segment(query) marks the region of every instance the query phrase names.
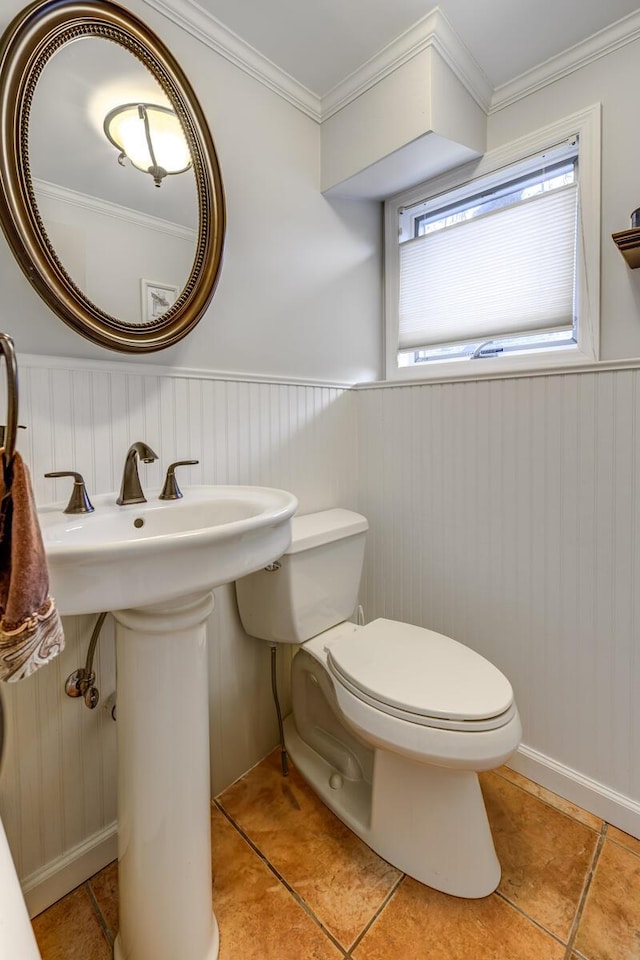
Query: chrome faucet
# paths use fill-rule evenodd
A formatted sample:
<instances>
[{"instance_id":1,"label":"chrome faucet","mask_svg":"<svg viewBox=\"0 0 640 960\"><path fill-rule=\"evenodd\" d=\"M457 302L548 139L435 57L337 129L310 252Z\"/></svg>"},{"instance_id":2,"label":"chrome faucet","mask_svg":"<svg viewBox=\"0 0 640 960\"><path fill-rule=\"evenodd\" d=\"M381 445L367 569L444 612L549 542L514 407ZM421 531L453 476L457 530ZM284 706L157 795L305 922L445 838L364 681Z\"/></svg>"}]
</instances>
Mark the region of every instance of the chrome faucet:
<instances>
[{"instance_id":1,"label":"chrome faucet","mask_svg":"<svg viewBox=\"0 0 640 960\"><path fill-rule=\"evenodd\" d=\"M159 459L157 455L145 442L135 442L129 449L126 456L120 492L116 502L121 505L147 502L141 487L138 471L138 458L147 464Z\"/></svg>"}]
</instances>

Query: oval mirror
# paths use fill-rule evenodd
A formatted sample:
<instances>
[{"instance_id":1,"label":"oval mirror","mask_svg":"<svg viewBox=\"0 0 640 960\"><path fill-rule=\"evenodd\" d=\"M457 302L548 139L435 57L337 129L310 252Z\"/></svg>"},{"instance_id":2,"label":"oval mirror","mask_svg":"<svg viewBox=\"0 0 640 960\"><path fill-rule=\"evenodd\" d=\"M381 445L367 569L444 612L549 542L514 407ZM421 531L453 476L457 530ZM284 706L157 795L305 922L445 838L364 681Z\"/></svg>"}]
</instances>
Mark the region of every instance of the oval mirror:
<instances>
[{"instance_id":1,"label":"oval mirror","mask_svg":"<svg viewBox=\"0 0 640 960\"><path fill-rule=\"evenodd\" d=\"M201 318L214 292L221 266L225 219L223 190L216 154L204 115L182 70L158 38L132 14L107 0L49 2L40 0L15 17L0 42L0 220L7 239L26 276L53 311L76 331L100 345L125 352L149 352L170 346L186 335Z\"/></svg>"}]
</instances>

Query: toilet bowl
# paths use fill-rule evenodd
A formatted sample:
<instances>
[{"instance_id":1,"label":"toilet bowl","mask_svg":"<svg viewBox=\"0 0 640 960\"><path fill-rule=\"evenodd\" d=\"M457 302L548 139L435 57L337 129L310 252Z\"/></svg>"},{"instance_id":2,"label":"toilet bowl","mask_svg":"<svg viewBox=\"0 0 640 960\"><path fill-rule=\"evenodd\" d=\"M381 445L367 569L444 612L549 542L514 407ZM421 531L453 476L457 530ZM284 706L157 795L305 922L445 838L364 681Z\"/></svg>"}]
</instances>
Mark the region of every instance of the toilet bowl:
<instances>
[{"instance_id":1,"label":"toilet bowl","mask_svg":"<svg viewBox=\"0 0 640 960\"><path fill-rule=\"evenodd\" d=\"M318 795L354 832L391 864L423 883L455 896L474 898L490 895L500 882L500 872L477 775L505 763L521 741L521 726L510 683L495 666L465 645L426 628L381 618L362 626L349 621L357 601L368 521L352 511L336 509L294 518L292 544L278 564L236 582L239 613L247 633L274 643L294 643L300 647L292 661L291 685L293 712L285 721L285 743L294 764Z\"/></svg>"}]
</instances>

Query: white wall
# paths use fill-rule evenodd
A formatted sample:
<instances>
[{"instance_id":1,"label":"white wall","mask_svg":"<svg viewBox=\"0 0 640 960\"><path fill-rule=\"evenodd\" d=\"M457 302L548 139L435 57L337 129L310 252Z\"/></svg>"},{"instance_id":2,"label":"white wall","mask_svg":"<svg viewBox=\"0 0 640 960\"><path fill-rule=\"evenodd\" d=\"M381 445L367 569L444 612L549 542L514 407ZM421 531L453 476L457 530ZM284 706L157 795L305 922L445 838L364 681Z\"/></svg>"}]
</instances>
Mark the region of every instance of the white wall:
<instances>
[{"instance_id":1,"label":"white wall","mask_svg":"<svg viewBox=\"0 0 640 960\"><path fill-rule=\"evenodd\" d=\"M637 112L636 93L640 77L640 42L636 39L589 65L490 115L488 121L488 149L493 149L507 142L594 103L602 104L602 229L601 256L601 360L640 357L640 270L630 270L611 239L611 233L630 228L630 213L640 205L640 179L638 175L638 153L640 149L640 130L636 121Z\"/></svg>"},{"instance_id":2,"label":"white wall","mask_svg":"<svg viewBox=\"0 0 640 960\"><path fill-rule=\"evenodd\" d=\"M317 124L272 92L189 35L140 0L125 0L125 4L155 30L181 63L207 115L220 161L227 203L228 228L222 277L209 310L191 335L173 348L145 357L142 362L290 377L352 382L376 378L380 371L380 205L365 201L327 201L319 191L320 130ZM25 279L6 248L0 255L0 284L3 290L3 328L14 336L19 351L62 356L115 359L117 355L83 340L52 316ZM5 0L0 11L0 31L23 6L22 0Z\"/></svg>"},{"instance_id":3,"label":"white wall","mask_svg":"<svg viewBox=\"0 0 640 960\"><path fill-rule=\"evenodd\" d=\"M527 774L640 836L640 692L638 671L640 528L640 360L636 360L626 368L560 375L418 386L367 388L358 391L360 508L371 522L363 593L367 618L383 615L428 626L462 640L492 659L511 678L523 717L525 749L515 763ZM598 101L602 103L601 343L603 359L640 358L640 270L630 271L609 236L629 226L629 213L640 204L640 130L636 122L635 92L640 76L640 45L637 41L489 116L489 148L494 148Z\"/></svg>"},{"instance_id":4,"label":"white wall","mask_svg":"<svg viewBox=\"0 0 640 960\"><path fill-rule=\"evenodd\" d=\"M363 589L366 618L385 616L423 625L457 638L488 657L511 679L522 718L528 755L538 762L526 772L637 834L640 829L640 676L638 668L640 537L640 370L631 370L358 391L360 467L360 508L371 524ZM594 781L590 791L577 791L582 777ZM551 777L553 765L564 767L565 780Z\"/></svg>"},{"instance_id":5,"label":"white wall","mask_svg":"<svg viewBox=\"0 0 640 960\"><path fill-rule=\"evenodd\" d=\"M50 191L43 184L38 191L38 207L46 226L47 233L64 268L79 288L104 311L129 323L138 324L149 318L143 312L141 280L172 285L181 290L187 282L193 265L196 236L195 232L160 219L141 215L115 204L100 203L90 196L62 190ZM105 257L109 258L109 269L105 270Z\"/></svg>"}]
</instances>

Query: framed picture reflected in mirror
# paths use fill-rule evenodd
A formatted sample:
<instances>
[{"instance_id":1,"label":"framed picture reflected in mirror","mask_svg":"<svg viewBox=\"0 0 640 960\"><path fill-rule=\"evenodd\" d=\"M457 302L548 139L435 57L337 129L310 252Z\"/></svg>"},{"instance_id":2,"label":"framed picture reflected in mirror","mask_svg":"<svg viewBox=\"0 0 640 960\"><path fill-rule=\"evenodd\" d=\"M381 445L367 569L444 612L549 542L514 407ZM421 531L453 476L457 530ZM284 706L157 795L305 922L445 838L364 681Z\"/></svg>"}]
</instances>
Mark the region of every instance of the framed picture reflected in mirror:
<instances>
[{"instance_id":1,"label":"framed picture reflected in mirror","mask_svg":"<svg viewBox=\"0 0 640 960\"><path fill-rule=\"evenodd\" d=\"M180 291L177 285L141 279L141 318L143 323L156 321L166 313L176 301Z\"/></svg>"}]
</instances>

